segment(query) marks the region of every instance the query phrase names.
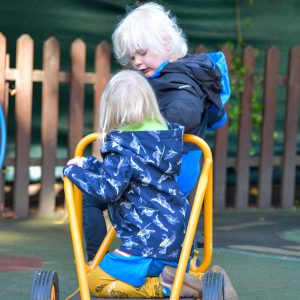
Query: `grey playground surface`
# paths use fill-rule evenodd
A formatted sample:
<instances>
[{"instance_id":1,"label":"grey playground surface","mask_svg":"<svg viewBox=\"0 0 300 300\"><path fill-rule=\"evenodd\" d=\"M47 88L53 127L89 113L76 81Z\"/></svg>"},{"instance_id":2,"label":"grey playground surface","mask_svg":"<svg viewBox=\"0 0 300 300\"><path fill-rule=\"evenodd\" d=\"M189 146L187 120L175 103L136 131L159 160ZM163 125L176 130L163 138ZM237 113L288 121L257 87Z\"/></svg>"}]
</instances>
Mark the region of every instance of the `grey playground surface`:
<instances>
[{"instance_id":1,"label":"grey playground surface","mask_svg":"<svg viewBox=\"0 0 300 300\"><path fill-rule=\"evenodd\" d=\"M288 211L265 211L256 210L249 212L228 212L214 215L214 243L213 264L219 264L227 271L241 300L278 300L286 299L293 300L300 299L300 210ZM74 262L73 251L69 229L69 225L64 215L60 214L52 218L35 218L24 220L16 220L0 219L0 257L18 256L45 260L40 269L54 270L58 271L60 290L60 299L64 299L77 288L77 277ZM32 279L34 274L38 268L29 266L26 270L17 267L9 272L0 266L0 299L30 299Z\"/></svg>"}]
</instances>

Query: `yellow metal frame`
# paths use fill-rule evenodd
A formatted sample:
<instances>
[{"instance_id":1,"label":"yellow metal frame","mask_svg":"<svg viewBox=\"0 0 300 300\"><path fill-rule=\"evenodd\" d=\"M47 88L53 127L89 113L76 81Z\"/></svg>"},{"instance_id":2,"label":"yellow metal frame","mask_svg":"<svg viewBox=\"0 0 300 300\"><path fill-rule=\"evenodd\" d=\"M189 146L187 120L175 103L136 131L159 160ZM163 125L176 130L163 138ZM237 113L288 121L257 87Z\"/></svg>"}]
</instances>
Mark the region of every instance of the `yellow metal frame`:
<instances>
[{"instance_id":1,"label":"yellow metal frame","mask_svg":"<svg viewBox=\"0 0 300 300\"><path fill-rule=\"evenodd\" d=\"M180 293L192 246L201 210L204 202L204 251L201 265L198 268L193 262L191 265L191 270L197 273L204 272L209 268L212 260L212 240L213 204L212 200L213 172L213 164L211 150L204 140L194 135L184 134L184 141L196 144L203 151L204 162L198 183L188 225L176 273L172 291L170 297L171 300L180 299ZM87 274L99 264L108 250L116 234L114 228L111 226L94 259L90 265L86 264L84 257L84 253L82 239L82 196L81 192L69 179L65 177L64 184L65 195L68 213L77 273L78 277L79 286L78 290L66 298L70 299L79 291L82 300L89 300L90 296L87 279ZM75 152L75 156L82 156L87 145L97 140L99 134L93 133L83 138L78 144Z\"/></svg>"}]
</instances>

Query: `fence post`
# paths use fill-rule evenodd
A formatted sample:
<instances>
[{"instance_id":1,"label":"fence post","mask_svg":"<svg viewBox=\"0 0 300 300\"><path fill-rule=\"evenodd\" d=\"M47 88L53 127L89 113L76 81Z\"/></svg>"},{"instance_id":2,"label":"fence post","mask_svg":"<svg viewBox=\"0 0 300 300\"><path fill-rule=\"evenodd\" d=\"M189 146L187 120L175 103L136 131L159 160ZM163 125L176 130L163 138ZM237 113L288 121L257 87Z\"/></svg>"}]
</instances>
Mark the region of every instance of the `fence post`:
<instances>
[{"instance_id":1,"label":"fence post","mask_svg":"<svg viewBox=\"0 0 300 300\"><path fill-rule=\"evenodd\" d=\"M300 95L300 46L296 46L291 49L289 60L287 90L287 100L285 114L284 139L284 145L282 165L281 203L282 208L289 209L293 207L295 192L296 159L297 143L298 114Z\"/></svg>"},{"instance_id":2,"label":"fence post","mask_svg":"<svg viewBox=\"0 0 300 300\"><path fill-rule=\"evenodd\" d=\"M69 157L73 157L77 143L79 142L82 137L83 133L84 102L85 88L85 80L86 58L86 46L84 42L80 39L76 39L71 46L71 62L70 91L69 114L68 138L69 144L68 153Z\"/></svg>"},{"instance_id":3,"label":"fence post","mask_svg":"<svg viewBox=\"0 0 300 300\"><path fill-rule=\"evenodd\" d=\"M203 53L207 51L207 48L203 45L201 44L197 46L195 50L195 53Z\"/></svg>"},{"instance_id":4,"label":"fence post","mask_svg":"<svg viewBox=\"0 0 300 300\"><path fill-rule=\"evenodd\" d=\"M276 111L277 86L278 82L279 54L277 47L272 47L267 50L265 62L264 87L264 92L263 119L261 139L261 149L259 169L259 174L258 189L259 193L258 198L258 206L261 208L267 208L271 207L272 199L272 181L274 157L273 153L274 141L273 135L274 131Z\"/></svg>"},{"instance_id":5,"label":"fence post","mask_svg":"<svg viewBox=\"0 0 300 300\"><path fill-rule=\"evenodd\" d=\"M42 170L41 189L39 201L39 215L50 215L54 213L55 209L55 192L54 188L55 180L56 153L57 145L58 111L59 85L60 55L60 49L58 41L55 38L51 37L44 43L43 54L43 67L44 73L42 91Z\"/></svg>"},{"instance_id":6,"label":"fence post","mask_svg":"<svg viewBox=\"0 0 300 300\"><path fill-rule=\"evenodd\" d=\"M5 36L1 33L0 34L0 105L4 111L3 111L5 115L5 77L6 57L6 40ZM5 183L4 168L0 170L0 212L3 208L4 204L4 187Z\"/></svg>"},{"instance_id":7,"label":"fence post","mask_svg":"<svg viewBox=\"0 0 300 300\"><path fill-rule=\"evenodd\" d=\"M226 209L226 186L227 162L228 140L228 121L224 126L218 129L215 134L214 149L214 184L213 188L214 202L214 211L220 211ZM230 52L226 47L223 51L226 58L226 62L228 67L228 71L230 74L231 54ZM230 107L230 103L228 103L225 108L228 115Z\"/></svg>"},{"instance_id":8,"label":"fence post","mask_svg":"<svg viewBox=\"0 0 300 300\"><path fill-rule=\"evenodd\" d=\"M31 137L32 99L32 81L33 59L34 52L33 41L29 35L22 35L17 41L16 66L18 74L16 80L16 94L15 113L16 117L15 166L14 198L14 209L17 217L24 218L28 216L29 206L29 197L28 193L29 177L29 157Z\"/></svg>"},{"instance_id":9,"label":"fence post","mask_svg":"<svg viewBox=\"0 0 300 300\"><path fill-rule=\"evenodd\" d=\"M244 78L245 86L242 96L241 103L241 114L239 122L238 142L236 163L236 180L235 203L235 207L238 209L245 209L248 207L249 189L250 159L249 155L251 136L252 121L251 118L251 102L254 84L254 79L255 57L254 50L251 46L245 47L244 53L243 64L247 67L247 71Z\"/></svg>"},{"instance_id":10,"label":"fence post","mask_svg":"<svg viewBox=\"0 0 300 300\"><path fill-rule=\"evenodd\" d=\"M5 76L6 58L6 40L5 36L1 33L0 34L0 104L4 110L5 106Z\"/></svg>"},{"instance_id":11,"label":"fence post","mask_svg":"<svg viewBox=\"0 0 300 300\"><path fill-rule=\"evenodd\" d=\"M98 114L99 104L100 98L105 87L110 77L110 64L111 56L110 47L107 42L102 42L96 47L95 56L95 70L94 93L94 132L98 132ZM93 153L98 155L99 151L96 147L96 143L93 143Z\"/></svg>"}]
</instances>

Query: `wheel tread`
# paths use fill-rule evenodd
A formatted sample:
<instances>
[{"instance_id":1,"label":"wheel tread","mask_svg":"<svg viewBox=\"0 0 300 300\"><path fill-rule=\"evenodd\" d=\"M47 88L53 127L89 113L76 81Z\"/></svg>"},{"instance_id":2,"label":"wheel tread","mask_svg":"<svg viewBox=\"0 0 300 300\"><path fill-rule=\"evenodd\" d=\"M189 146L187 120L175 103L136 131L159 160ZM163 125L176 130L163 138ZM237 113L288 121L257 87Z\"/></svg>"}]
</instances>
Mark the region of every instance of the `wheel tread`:
<instances>
[{"instance_id":1,"label":"wheel tread","mask_svg":"<svg viewBox=\"0 0 300 300\"><path fill-rule=\"evenodd\" d=\"M203 281L203 289L202 300L222 300L224 296L224 275L220 273L217 273L209 271L205 274Z\"/></svg>"},{"instance_id":2,"label":"wheel tread","mask_svg":"<svg viewBox=\"0 0 300 300\"><path fill-rule=\"evenodd\" d=\"M52 286L54 285L55 287L55 300L59 300L59 290L58 277L56 272L55 271L43 270L38 270L34 275L32 286L31 300L49 300L51 295Z\"/></svg>"}]
</instances>

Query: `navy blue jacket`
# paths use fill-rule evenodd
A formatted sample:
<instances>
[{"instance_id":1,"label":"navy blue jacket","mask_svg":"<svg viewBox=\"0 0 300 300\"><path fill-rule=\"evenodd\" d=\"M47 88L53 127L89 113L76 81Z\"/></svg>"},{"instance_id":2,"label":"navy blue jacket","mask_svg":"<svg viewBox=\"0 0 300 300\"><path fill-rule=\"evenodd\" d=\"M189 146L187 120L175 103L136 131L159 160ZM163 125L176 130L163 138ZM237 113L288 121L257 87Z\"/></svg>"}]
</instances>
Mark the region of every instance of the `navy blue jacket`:
<instances>
[{"instance_id":1,"label":"navy blue jacket","mask_svg":"<svg viewBox=\"0 0 300 300\"><path fill-rule=\"evenodd\" d=\"M83 167L72 165L65 167L63 172L80 190L94 197L96 201L100 201L107 204L110 219L121 241L120 250L139 256L178 261L190 213L190 205L179 189L176 180L180 167L183 147L183 127L176 124L169 124L169 129L161 131L113 131L107 135L106 140L101 149L103 160L102 164L94 157L85 158Z\"/></svg>"},{"instance_id":2,"label":"navy blue jacket","mask_svg":"<svg viewBox=\"0 0 300 300\"><path fill-rule=\"evenodd\" d=\"M157 74L149 80L156 94L161 112L167 121L177 123L185 127L185 133L189 133L204 138L206 128L214 130L224 125L227 119L227 116L224 107L230 96L230 89L228 73L225 58L222 52L216 52L207 54L203 53L199 54L189 54L185 57L174 62L170 62ZM191 144L184 144L184 153L196 148Z\"/></svg>"}]
</instances>

